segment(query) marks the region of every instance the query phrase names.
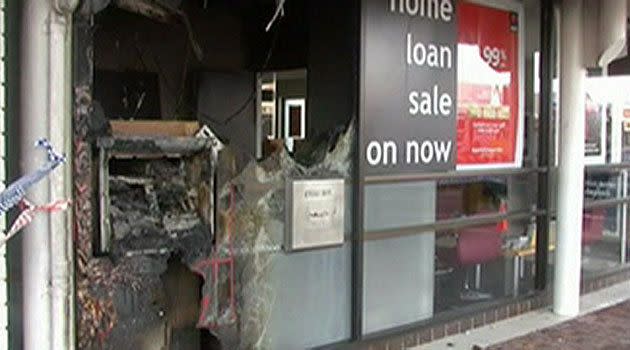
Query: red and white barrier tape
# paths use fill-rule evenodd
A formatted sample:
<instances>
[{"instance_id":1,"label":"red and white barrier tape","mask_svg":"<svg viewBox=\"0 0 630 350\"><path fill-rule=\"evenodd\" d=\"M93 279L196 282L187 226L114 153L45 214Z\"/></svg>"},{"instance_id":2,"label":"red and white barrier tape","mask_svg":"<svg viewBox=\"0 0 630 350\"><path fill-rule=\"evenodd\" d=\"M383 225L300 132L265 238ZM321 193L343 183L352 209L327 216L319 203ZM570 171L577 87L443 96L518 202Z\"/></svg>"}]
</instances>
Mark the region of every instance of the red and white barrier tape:
<instances>
[{"instance_id":1,"label":"red and white barrier tape","mask_svg":"<svg viewBox=\"0 0 630 350\"><path fill-rule=\"evenodd\" d=\"M27 200L22 198L20 205L23 209L16 220L15 220L7 234L4 236L0 237L0 247L4 245L10 239L18 233L22 229L33 221L35 214L43 212L48 213L58 212L67 210L71 203L71 200L58 200L44 205L36 206Z\"/></svg>"}]
</instances>

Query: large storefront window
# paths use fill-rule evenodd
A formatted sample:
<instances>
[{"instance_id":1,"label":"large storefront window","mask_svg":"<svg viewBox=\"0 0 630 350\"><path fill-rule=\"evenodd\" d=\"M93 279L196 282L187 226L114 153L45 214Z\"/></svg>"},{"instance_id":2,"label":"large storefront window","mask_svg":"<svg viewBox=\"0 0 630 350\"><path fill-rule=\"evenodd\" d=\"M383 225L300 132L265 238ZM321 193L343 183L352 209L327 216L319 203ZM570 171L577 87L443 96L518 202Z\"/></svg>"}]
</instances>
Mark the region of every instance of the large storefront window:
<instances>
[{"instance_id":1,"label":"large storefront window","mask_svg":"<svg viewBox=\"0 0 630 350\"><path fill-rule=\"evenodd\" d=\"M364 3L364 30L363 125L361 162L365 184L363 188L363 226L362 333L370 334L416 323L428 323L437 316L456 315L474 308L480 308L532 292L534 283L535 245L535 218L530 212L536 201L536 174L523 168L525 120L523 78L523 13L520 7L492 6L466 1L458 2L456 27L446 15L435 19L435 28L429 28L422 18L413 17L408 8L393 1L391 9L375 0ZM452 77L449 63L428 68L420 53L432 50L428 44L436 39L421 36L434 31L439 32L443 52L457 51L457 80ZM426 100L426 113L421 116L423 104L414 104L428 81L445 102L455 92L457 100L455 111L437 106L435 110L442 113L439 125L431 119L433 113ZM400 53L406 53L406 68L398 69ZM439 148L453 152L441 158ZM382 66L394 66L392 70L381 70ZM381 115L391 116L385 122Z\"/></svg>"},{"instance_id":2,"label":"large storefront window","mask_svg":"<svg viewBox=\"0 0 630 350\"><path fill-rule=\"evenodd\" d=\"M582 231L583 243L582 264L583 278L588 279L603 273L608 272L626 262L627 238L627 215L628 205L622 201L628 196L627 178L628 170L622 165L628 162L625 156L626 125L624 113L627 92L630 87L630 79L626 77L589 77L586 81L585 120L585 158L587 164L585 176L584 191L585 208Z\"/></svg>"},{"instance_id":3,"label":"large storefront window","mask_svg":"<svg viewBox=\"0 0 630 350\"><path fill-rule=\"evenodd\" d=\"M625 95L630 83L627 77L608 77L594 76L586 78L585 90L585 128L584 132L585 144L584 153L586 167L584 181L584 208L582 226L582 278L589 279L607 273L619 267L627 261L627 206L624 202L628 195L626 160L624 154L625 145L624 116ZM553 162L557 168L558 162L558 149L560 145L558 106L559 87L558 79L554 79L553 90L554 103L552 128L554 137L553 150ZM554 221L550 227L549 238L550 264L553 264L556 231ZM552 168L552 183L557 181L555 168ZM555 200L551 205L552 212L556 209Z\"/></svg>"},{"instance_id":4,"label":"large storefront window","mask_svg":"<svg viewBox=\"0 0 630 350\"><path fill-rule=\"evenodd\" d=\"M500 221L441 231L436 238L436 283L440 290L436 295L436 310L445 311L476 303L526 294L533 290L533 279L532 268L535 261L535 222L531 219L500 220ZM522 175L507 177L489 177L478 179L439 181L437 200L437 218L442 220L451 218L444 213L459 213L460 218L480 218L486 215L504 214L508 212L527 212L534 204L535 194L528 193L526 189L530 183L535 183L534 176Z\"/></svg>"}]
</instances>

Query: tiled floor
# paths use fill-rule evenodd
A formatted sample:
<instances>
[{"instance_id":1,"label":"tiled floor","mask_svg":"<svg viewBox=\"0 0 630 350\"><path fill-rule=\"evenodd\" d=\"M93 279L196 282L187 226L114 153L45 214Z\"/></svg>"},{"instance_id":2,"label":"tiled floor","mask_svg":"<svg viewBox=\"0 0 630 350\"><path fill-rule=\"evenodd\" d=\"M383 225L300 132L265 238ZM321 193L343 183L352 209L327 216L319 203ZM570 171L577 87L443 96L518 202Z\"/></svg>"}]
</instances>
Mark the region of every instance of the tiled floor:
<instances>
[{"instance_id":1,"label":"tiled floor","mask_svg":"<svg viewBox=\"0 0 630 350\"><path fill-rule=\"evenodd\" d=\"M570 319L553 314L549 309L539 310L470 331L466 333L447 338L415 348L413 350L436 349L489 349L493 350L506 349L553 349L630 349L630 280L586 295L581 298L581 312L578 318Z\"/></svg>"}]
</instances>

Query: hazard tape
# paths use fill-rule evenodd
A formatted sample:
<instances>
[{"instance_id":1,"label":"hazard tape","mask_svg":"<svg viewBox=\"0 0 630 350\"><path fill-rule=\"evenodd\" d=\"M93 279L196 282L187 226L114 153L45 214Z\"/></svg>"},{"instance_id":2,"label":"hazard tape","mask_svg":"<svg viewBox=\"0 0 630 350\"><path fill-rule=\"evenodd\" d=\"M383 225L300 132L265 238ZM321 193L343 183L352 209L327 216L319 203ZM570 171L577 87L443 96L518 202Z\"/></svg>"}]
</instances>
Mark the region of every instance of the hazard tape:
<instances>
[{"instance_id":1,"label":"hazard tape","mask_svg":"<svg viewBox=\"0 0 630 350\"><path fill-rule=\"evenodd\" d=\"M23 209L16 220L15 220L7 234L0 238L0 246L3 246L9 240L32 222L37 213L50 213L59 212L67 210L71 203L71 200L59 200L43 205L37 206L25 199L21 199L20 205Z\"/></svg>"}]
</instances>

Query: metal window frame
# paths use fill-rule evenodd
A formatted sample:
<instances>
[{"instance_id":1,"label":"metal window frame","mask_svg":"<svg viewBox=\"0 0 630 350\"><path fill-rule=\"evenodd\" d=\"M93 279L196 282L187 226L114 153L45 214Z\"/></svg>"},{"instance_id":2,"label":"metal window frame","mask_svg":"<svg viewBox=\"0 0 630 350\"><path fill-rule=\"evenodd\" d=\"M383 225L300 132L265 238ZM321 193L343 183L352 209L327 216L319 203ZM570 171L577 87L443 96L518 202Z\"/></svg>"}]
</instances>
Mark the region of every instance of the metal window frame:
<instances>
[{"instance_id":1,"label":"metal window frame","mask_svg":"<svg viewBox=\"0 0 630 350\"><path fill-rule=\"evenodd\" d=\"M553 74L556 60L554 36L555 32L554 7L553 0L541 0L540 33L540 67L539 71L540 77L540 105L537 158L538 166L549 168L554 165L554 158L552 154L552 145L556 145L552 125L552 104ZM552 202L550 187L551 181L551 170L543 174L539 174L538 179L537 207L545 210L537 216L536 225L535 270L534 286L537 291L544 291L547 286L549 246L549 230L551 223L551 215L548 208Z\"/></svg>"},{"instance_id":2,"label":"metal window frame","mask_svg":"<svg viewBox=\"0 0 630 350\"><path fill-rule=\"evenodd\" d=\"M7 103L8 98L7 89L7 56L8 52L7 21L7 2L4 0L0 0L0 13L2 26L0 29L1 42L0 53L1 66L0 75L1 75L0 84L2 88L0 92L2 95L0 109L0 124L1 122L0 133L2 136L2 143L0 149L0 155L2 171L0 173L0 183L3 190L6 186L7 176L8 172L7 159L7 147L9 144L7 141ZM8 271L9 257L6 244L0 248L0 264L2 264L1 287L0 295L4 296L0 300L0 338L0 347L4 346L9 347L9 287L9 275ZM6 214L0 222L0 230L4 233L8 226L7 215Z\"/></svg>"},{"instance_id":3,"label":"metal window frame","mask_svg":"<svg viewBox=\"0 0 630 350\"><path fill-rule=\"evenodd\" d=\"M354 62L355 66L354 97L354 109L356 113L356 134L354 147L353 172L353 202L354 206L352 211L353 217L353 229L351 245L351 300L350 341L354 342L362 340L363 336L362 328L363 322L363 300L364 242L364 214L363 208L364 204L365 169L362 161L364 154L361 146L364 138L361 132L362 126L362 116L366 112L361 99L366 89L362 78L365 74L364 36L365 30L365 23L364 19L366 10L362 0L354 0L355 9L354 24L355 32L353 36L356 41Z\"/></svg>"}]
</instances>

